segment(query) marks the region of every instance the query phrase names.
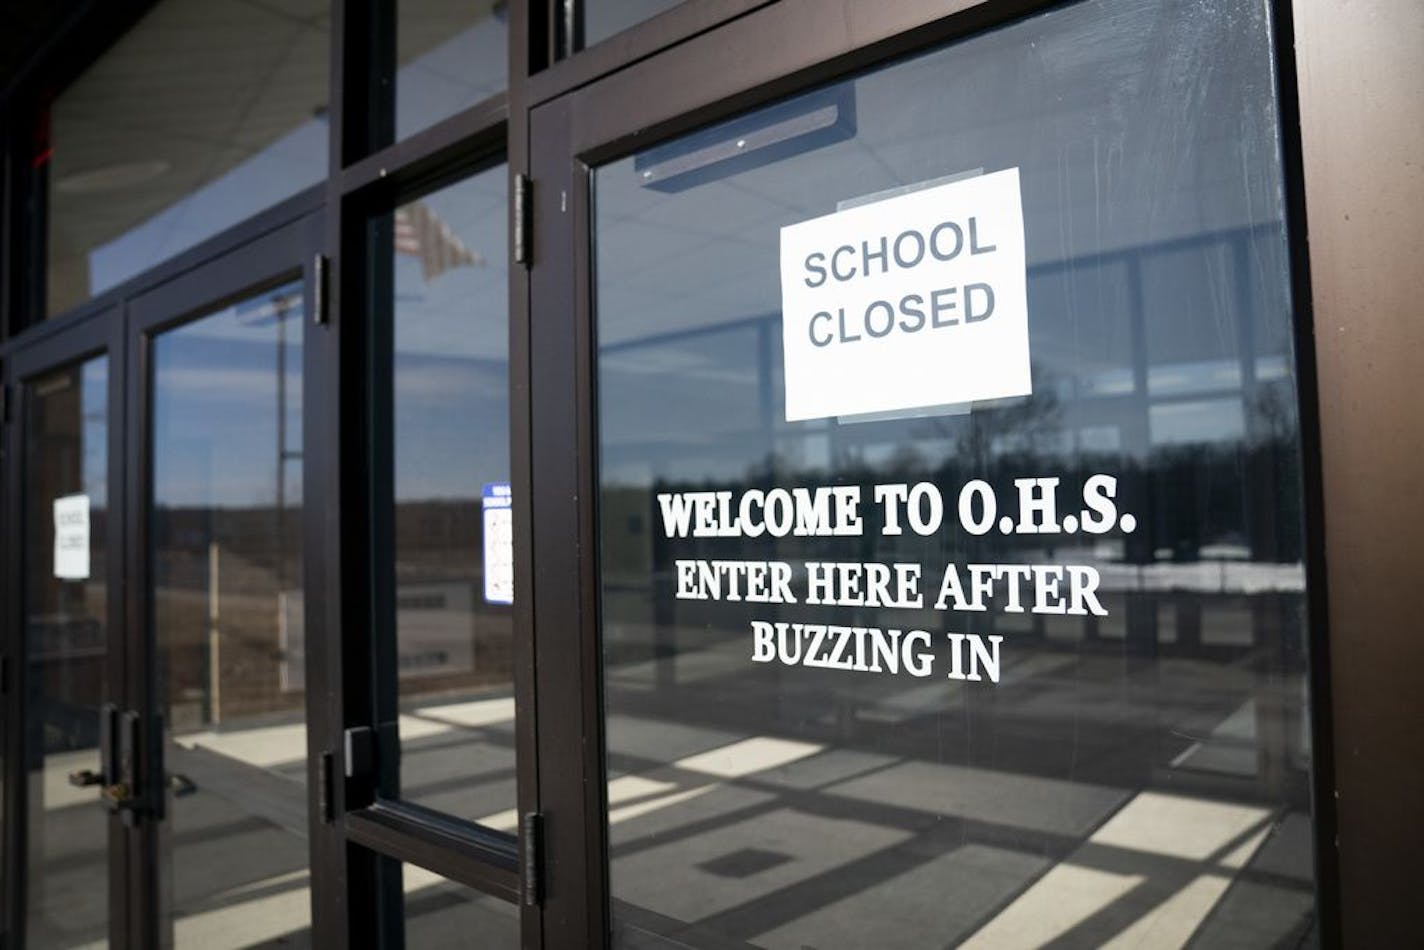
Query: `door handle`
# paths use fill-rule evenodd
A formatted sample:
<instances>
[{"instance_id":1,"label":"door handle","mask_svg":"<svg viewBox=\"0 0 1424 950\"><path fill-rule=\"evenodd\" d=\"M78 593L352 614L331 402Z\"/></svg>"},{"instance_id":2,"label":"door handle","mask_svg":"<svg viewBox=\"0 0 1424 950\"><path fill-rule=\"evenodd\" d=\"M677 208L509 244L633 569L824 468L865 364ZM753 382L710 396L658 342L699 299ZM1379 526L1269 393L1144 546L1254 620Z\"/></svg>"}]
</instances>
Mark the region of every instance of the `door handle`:
<instances>
[{"instance_id":1,"label":"door handle","mask_svg":"<svg viewBox=\"0 0 1424 950\"><path fill-rule=\"evenodd\" d=\"M139 713L131 710L120 713L116 707L106 706L106 716L103 722L104 755L105 769L101 801L110 812L119 814L125 825L132 827L152 809L151 803L145 801L145 783L140 775L140 770L148 760L140 750L141 733Z\"/></svg>"},{"instance_id":2,"label":"door handle","mask_svg":"<svg viewBox=\"0 0 1424 950\"><path fill-rule=\"evenodd\" d=\"M156 736L160 732L144 730L142 714L133 710L121 711L114 703L107 703L100 709L100 742L101 768L97 770L80 770L69 775L70 784L79 787L101 785L100 801L109 811L120 815L125 825L134 826L144 817L162 818L164 784L178 798L197 792L197 785L185 775L173 774L164 779L161 772L151 782L147 777L149 768L157 771L161 758L156 750L143 748L145 734Z\"/></svg>"},{"instance_id":3,"label":"door handle","mask_svg":"<svg viewBox=\"0 0 1424 950\"><path fill-rule=\"evenodd\" d=\"M99 769L83 769L70 772L67 777L68 784L77 788L96 786L106 786L116 773L114 754L114 740L118 710L114 703L103 703L98 710L99 754Z\"/></svg>"},{"instance_id":4,"label":"door handle","mask_svg":"<svg viewBox=\"0 0 1424 950\"><path fill-rule=\"evenodd\" d=\"M73 787L85 787L104 784L104 774L90 769L84 769L69 773L67 782Z\"/></svg>"}]
</instances>

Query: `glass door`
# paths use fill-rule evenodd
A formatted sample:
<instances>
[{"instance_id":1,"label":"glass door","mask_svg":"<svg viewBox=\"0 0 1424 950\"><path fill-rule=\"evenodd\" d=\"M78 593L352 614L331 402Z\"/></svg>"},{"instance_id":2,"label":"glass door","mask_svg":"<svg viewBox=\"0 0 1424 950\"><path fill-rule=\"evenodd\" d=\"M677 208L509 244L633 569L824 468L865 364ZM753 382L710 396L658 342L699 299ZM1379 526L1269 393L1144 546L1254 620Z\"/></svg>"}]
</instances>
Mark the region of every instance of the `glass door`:
<instances>
[{"instance_id":1,"label":"glass door","mask_svg":"<svg viewBox=\"0 0 1424 950\"><path fill-rule=\"evenodd\" d=\"M129 343L141 360L131 456L140 503L134 523L141 604L138 627L153 766L149 771L154 822L146 844L157 859L151 938L165 946L239 947L260 944L302 946L311 944L310 827L302 533L304 340L312 308L302 267L315 232L312 222L300 223L134 301Z\"/></svg>"},{"instance_id":2,"label":"glass door","mask_svg":"<svg viewBox=\"0 0 1424 950\"><path fill-rule=\"evenodd\" d=\"M120 557L121 519L117 445L121 427L121 362L115 345L119 314L112 311L15 354L12 369L19 425L18 473L10 467L18 492L20 552L19 627L11 648L18 688L12 690L6 716L21 727L12 731L7 759L17 835L11 842L9 875L18 892L26 947L47 948L105 945L125 928L123 864L132 820L127 810L134 767L133 720L121 711L122 675Z\"/></svg>"},{"instance_id":3,"label":"glass door","mask_svg":"<svg viewBox=\"0 0 1424 950\"><path fill-rule=\"evenodd\" d=\"M852 45L831 30L794 30L786 2L534 111L533 137L562 146L535 154L536 246L532 298L536 481L535 548L542 570L535 629L542 696L580 696L581 729L564 729L552 704L539 719L547 801L584 821L549 846L576 855L591 881L575 907L552 879L547 915L592 947L1212 946L1236 940L1300 946L1317 942L1309 656L1298 380L1271 9L1244 1L1192 9L1159 0L1086 0L965 34L960 19L884 37L866 20ZM570 524L578 530L577 563L542 560ZM882 38L902 54L867 68L866 44ZM737 79L717 68L728 47L745 52ZM561 463L553 432L579 447L577 460ZM810 62L814 79L787 95Z\"/></svg>"}]
</instances>

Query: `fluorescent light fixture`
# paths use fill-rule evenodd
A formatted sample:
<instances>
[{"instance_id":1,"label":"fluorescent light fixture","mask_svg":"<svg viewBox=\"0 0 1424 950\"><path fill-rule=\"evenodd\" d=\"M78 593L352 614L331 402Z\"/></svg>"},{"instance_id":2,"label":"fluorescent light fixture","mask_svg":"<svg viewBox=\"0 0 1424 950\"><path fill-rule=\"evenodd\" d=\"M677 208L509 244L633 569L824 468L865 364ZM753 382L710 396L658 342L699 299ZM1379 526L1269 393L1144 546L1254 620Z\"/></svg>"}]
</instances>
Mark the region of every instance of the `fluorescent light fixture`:
<instances>
[{"instance_id":1,"label":"fluorescent light fixture","mask_svg":"<svg viewBox=\"0 0 1424 950\"><path fill-rule=\"evenodd\" d=\"M634 169L640 185L670 194L855 137L854 88L844 84L812 93L703 130L643 152L635 158Z\"/></svg>"}]
</instances>

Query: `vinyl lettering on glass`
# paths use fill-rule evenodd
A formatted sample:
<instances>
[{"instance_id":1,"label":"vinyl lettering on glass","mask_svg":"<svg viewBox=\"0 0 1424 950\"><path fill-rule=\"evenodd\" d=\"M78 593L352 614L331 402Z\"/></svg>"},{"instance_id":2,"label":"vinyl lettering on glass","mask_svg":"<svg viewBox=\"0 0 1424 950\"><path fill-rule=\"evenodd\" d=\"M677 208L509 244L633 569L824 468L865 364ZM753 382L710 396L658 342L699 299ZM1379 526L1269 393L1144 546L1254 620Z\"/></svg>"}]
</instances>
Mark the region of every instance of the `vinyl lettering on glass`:
<instances>
[{"instance_id":1,"label":"vinyl lettering on glass","mask_svg":"<svg viewBox=\"0 0 1424 950\"><path fill-rule=\"evenodd\" d=\"M1060 477L1015 478L1016 514L1002 514L992 485L980 479L969 480L957 494L957 526L946 523L946 500L934 482L874 484L867 499L858 485L764 490L658 493L661 530L666 539L760 537L861 538L874 531L887 538L910 531L922 537L953 529L978 537L996 529L1004 535L1132 533L1138 518L1116 508L1117 477L1095 473L1082 482L1081 509L1059 516ZM937 611L1108 617L1098 593L1104 579L1092 564L946 563L942 568L917 562L801 561L675 558L676 599L924 611L928 602ZM922 617L914 612L898 627L750 619L751 661L869 673L905 674L921 678L933 675L936 654L930 649L938 634L913 627ZM1000 682L1002 636L946 631L948 679ZM842 548L853 557L856 549L843 544L816 548L822 558ZM938 578L938 595L926 585Z\"/></svg>"}]
</instances>

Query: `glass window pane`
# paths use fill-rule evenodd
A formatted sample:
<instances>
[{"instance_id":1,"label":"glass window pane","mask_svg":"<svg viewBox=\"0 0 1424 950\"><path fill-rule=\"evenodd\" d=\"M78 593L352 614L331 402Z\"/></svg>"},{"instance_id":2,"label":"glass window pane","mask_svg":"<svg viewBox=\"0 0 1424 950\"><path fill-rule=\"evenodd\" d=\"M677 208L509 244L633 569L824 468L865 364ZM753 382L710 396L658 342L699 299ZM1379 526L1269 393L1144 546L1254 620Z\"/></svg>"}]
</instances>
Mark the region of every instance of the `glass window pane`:
<instances>
[{"instance_id":1,"label":"glass window pane","mask_svg":"<svg viewBox=\"0 0 1424 950\"><path fill-rule=\"evenodd\" d=\"M391 296L376 319L392 321L393 351L389 356L392 430L393 546L377 567L394 575L395 668L380 671L395 680L400 708L400 798L512 832L515 800L514 706L511 661L513 552L510 519L507 246L507 169L503 164L408 203L375 225L392 242L383 259L390 272Z\"/></svg>"},{"instance_id":2,"label":"glass window pane","mask_svg":"<svg viewBox=\"0 0 1424 950\"><path fill-rule=\"evenodd\" d=\"M396 139L404 138L508 88L508 3L504 0L397 0L397 59L395 125Z\"/></svg>"},{"instance_id":3,"label":"glass window pane","mask_svg":"<svg viewBox=\"0 0 1424 950\"><path fill-rule=\"evenodd\" d=\"M583 20L583 48L591 46L679 4L683 0L566 0L566 2L579 2Z\"/></svg>"},{"instance_id":4,"label":"glass window pane","mask_svg":"<svg viewBox=\"0 0 1424 950\"><path fill-rule=\"evenodd\" d=\"M329 3L324 0L294 0L277 5L238 0L163 0L55 99L49 117L47 315L57 315L323 179L326 173L328 148Z\"/></svg>"},{"instance_id":5,"label":"glass window pane","mask_svg":"<svg viewBox=\"0 0 1424 950\"><path fill-rule=\"evenodd\" d=\"M682 137L594 172L602 635L613 927L615 946L859 947L1125 945L1309 944L1314 938L1306 601L1290 289L1268 8L1258 4L1088 0L1059 8ZM1001 305L1019 280L1031 393L1004 398L907 403L874 414L793 413L788 394L804 327L833 327L844 367L811 380L819 400L898 388L911 354L876 360L885 333L918 333L913 347L974 346L968 321L860 323L872 304L814 317L784 304L815 260L781 255L798 232L830 236L824 266L866 268L895 304L951 286L875 255L874 230L852 246L841 228L879 213L891 238L946 194L982 196L1011 179L1013 198L980 220L1008 224L1021 206L1023 259L999 282ZM1013 230L973 238L973 220L949 218L970 248L1012 249ZM958 380L931 367L918 375L943 387ZM848 297L860 271L831 284Z\"/></svg>"},{"instance_id":6,"label":"glass window pane","mask_svg":"<svg viewBox=\"0 0 1424 950\"><path fill-rule=\"evenodd\" d=\"M27 947L58 948L106 942L108 927L108 819L100 801L100 704L113 699L109 680L108 495L108 359L100 357L39 379L30 385L26 430L25 632L27 653L26 738L28 788L26 930ZM86 770L96 775L95 784L74 787L68 777Z\"/></svg>"},{"instance_id":7,"label":"glass window pane","mask_svg":"<svg viewBox=\"0 0 1424 950\"><path fill-rule=\"evenodd\" d=\"M404 900L405 947L442 947L469 946L475 939L482 948L519 948L519 909L515 905L448 880L419 866L406 863L401 865Z\"/></svg>"},{"instance_id":8,"label":"glass window pane","mask_svg":"<svg viewBox=\"0 0 1424 950\"><path fill-rule=\"evenodd\" d=\"M158 335L152 346L152 602L157 697L164 727L163 764L169 786L159 836L167 912L177 946L242 947L268 942L308 942L310 921L304 625L301 531L302 477L303 283L293 281Z\"/></svg>"}]
</instances>

